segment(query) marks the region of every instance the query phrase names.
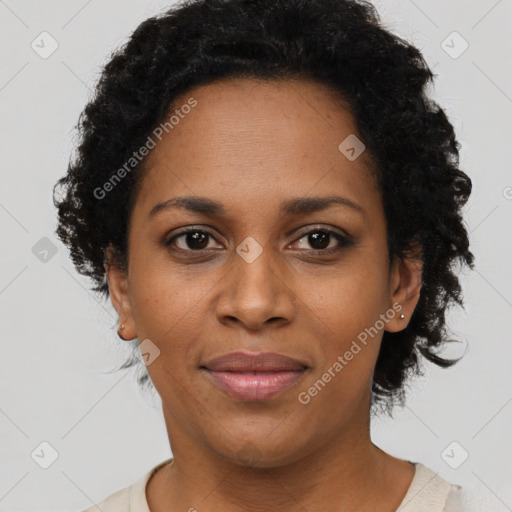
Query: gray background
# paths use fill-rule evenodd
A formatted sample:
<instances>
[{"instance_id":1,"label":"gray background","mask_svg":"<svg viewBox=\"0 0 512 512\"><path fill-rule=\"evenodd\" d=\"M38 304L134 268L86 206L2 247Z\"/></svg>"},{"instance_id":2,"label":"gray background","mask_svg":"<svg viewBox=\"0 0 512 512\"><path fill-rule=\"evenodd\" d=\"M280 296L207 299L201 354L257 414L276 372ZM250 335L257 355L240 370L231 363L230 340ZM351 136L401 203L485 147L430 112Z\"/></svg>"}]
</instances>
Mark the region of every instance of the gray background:
<instances>
[{"instance_id":1,"label":"gray background","mask_svg":"<svg viewBox=\"0 0 512 512\"><path fill-rule=\"evenodd\" d=\"M1 166L0 213L2 241L0 287L0 311L2 322L0 373L2 393L0 407L0 511L80 510L133 482L153 466L171 456L158 398L139 392L132 373L106 373L124 360L128 350L116 336L114 310L87 290L90 283L76 273L63 245L54 236L56 215L51 199L51 187L65 172L74 141L73 127L109 54L125 40L141 21L172 4L164 1L46 1L0 0L2 63L0 74ZM510 59L512 52L512 1L375 1L386 26L422 49L426 59L437 76L432 96L443 106L454 125L461 145L461 166L473 179L474 191L465 212L476 259L476 271L463 277L467 308L450 314L454 332L469 343L450 353L467 351L463 361L448 371L427 365L424 377L413 383L407 407L395 412L395 419L375 419L372 429L375 443L396 456L423 463L450 481L474 489L488 500L490 511L512 510L512 437L509 432L512 418L511 356L512 274L510 265L512 205L511 141L512 123L512 77ZM53 54L44 59L30 47L34 40L41 50L51 50L51 40L39 34L46 30L59 45ZM51 448L41 442L49 443L59 456L47 470L39 466L51 457ZM463 49L464 39L470 47L454 58Z\"/></svg>"}]
</instances>

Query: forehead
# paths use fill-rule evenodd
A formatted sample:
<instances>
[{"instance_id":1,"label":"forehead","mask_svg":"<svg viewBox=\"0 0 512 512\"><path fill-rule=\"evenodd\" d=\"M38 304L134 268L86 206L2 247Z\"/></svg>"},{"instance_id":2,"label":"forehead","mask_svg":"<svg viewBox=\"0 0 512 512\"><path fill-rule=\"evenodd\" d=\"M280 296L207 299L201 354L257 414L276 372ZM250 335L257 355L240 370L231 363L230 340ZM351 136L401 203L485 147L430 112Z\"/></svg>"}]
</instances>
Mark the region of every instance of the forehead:
<instances>
[{"instance_id":1,"label":"forehead","mask_svg":"<svg viewBox=\"0 0 512 512\"><path fill-rule=\"evenodd\" d=\"M313 80L285 79L275 79L269 80L242 78L231 78L196 87L174 100L169 113L179 111L192 97L197 104L192 111L180 120L181 129L175 126L170 133L163 134L164 138L173 139L176 145L183 141L190 142L190 137L195 135L196 141L203 136L208 137L201 140L202 144L217 143L222 139L234 143L253 142L258 139L267 142L266 148L272 147L285 149L291 143L299 144L310 149L316 144L339 139L345 133L357 133L356 121L350 107L341 94L324 84Z\"/></svg>"},{"instance_id":2,"label":"forehead","mask_svg":"<svg viewBox=\"0 0 512 512\"><path fill-rule=\"evenodd\" d=\"M355 119L340 94L321 83L301 80L262 80L239 78L224 80L193 88L173 101L168 117L174 115L172 127L163 131L147 158L137 203L165 201L172 194L216 195L220 197L230 197L234 194L257 197L264 201L271 201L270 190L281 196L292 190L297 194L306 194L309 190L323 188L327 191L340 184L346 189L370 187L372 162L364 150L356 160L351 160L339 149L344 140L360 140Z\"/></svg>"}]
</instances>

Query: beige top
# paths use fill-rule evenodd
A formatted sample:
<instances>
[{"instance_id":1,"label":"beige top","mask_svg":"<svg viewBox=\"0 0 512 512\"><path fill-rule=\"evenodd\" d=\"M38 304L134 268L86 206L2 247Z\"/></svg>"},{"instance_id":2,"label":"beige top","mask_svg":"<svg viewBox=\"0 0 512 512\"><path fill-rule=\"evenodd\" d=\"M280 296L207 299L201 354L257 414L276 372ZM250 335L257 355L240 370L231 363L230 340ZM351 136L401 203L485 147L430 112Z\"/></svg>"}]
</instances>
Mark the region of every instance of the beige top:
<instances>
[{"instance_id":1,"label":"beige top","mask_svg":"<svg viewBox=\"0 0 512 512\"><path fill-rule=\"evenodd\" d=\"M396 512L467 512L468 508L462 508L459 499L460 486L452 485L428 468L420 463L414 463L416 469L415 474L408 490ZM145 493L146 485L150 478L158 469L173 459L168 459L153 468L133 484L112 494L101 502L87 509L83 512L123 512L150 512Z\"/></svg>"}]
</instances>

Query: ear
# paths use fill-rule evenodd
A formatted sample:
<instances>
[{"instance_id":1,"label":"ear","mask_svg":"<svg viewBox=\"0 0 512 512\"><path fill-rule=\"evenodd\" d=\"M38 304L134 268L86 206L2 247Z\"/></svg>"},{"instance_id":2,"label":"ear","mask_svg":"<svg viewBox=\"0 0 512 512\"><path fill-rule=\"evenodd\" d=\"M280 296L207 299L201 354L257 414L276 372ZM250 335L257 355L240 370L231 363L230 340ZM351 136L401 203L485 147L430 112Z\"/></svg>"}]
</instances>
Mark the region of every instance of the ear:
<instances>
[{"instance_id":1,"label":"ear","mask_svg":"<svg viewBox=\"0 0 512 512\"><path fill-rule=\"evenodd\" d=\"M113 255L113 251L110 246L106 252L106 256L104 266L109 287L109 292L112 303L118 314L119 322L118 332L124 339L128 340L136 338L136 330L132 312L132 308L129 291L128 276L126 271L116 264ZM119 330L124 323L125 329Z\"/></svg>"},{"instance_id":2,"label":"ear","mask_svg":"<svg viewBox=\"0 0 512 512\"><path fill-rule=\"evenodd\" d=\"M407 326L416 306L420 296L422 277L423 264L421 247L417 246L413 252L410 252L408 257L401 259L395 256L393 262L390 274L390 301L389 308L396 311L396 315L386 323L385 331L392 332L397 332L402 330ZM405 318L399 318L403 314Z\"/></svg>"}]
</instances>

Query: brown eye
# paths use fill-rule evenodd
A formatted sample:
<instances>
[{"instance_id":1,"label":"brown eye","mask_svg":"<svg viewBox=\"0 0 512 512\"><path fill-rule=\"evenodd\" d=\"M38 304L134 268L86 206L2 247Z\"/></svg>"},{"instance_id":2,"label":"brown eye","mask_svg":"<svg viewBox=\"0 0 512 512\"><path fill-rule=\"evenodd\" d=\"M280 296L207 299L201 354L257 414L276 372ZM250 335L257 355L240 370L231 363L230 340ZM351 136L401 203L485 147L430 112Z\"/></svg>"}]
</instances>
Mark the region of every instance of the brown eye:
<instances>
[{"instance_id":1,"label":"brown eye","mask_svg":"<svg viewBox=\"0 0 512 512\"><path fill-rule=\"evenodd\" d=\"M324 231L316 231L318 232L313 232L307 235L308 237L308 242L312 247L313 249L318 250L322 250L327 248L329 244L331 238L330 234Z\"/></svg>"},{"instance_id":2,"label":"brown eye","mask_svg":"<svg viewBox=\"0 0 512 512\"><path fill-rule=\"evenodd\" d=\"M178 249L186 251L188 250L195 251L199 251L207 249L208 243L213 236L207 231L195 229L189 229L191 230L184 231L174 236L164 244L167 246L176 245ZM175 242L182 239L181 246Z\"/></svg>"},{"instance_id":3,"label":"brown eye","mask_svg":"<svg viewBox=\"0 0 512 512\"><path fill-rule=\"evenodd\" d=\"M315 229L303 234L301 238L298 239L296 243L308 244L311 248L310 251L328 254L336 252L346 247L352 246L354 243L350 238L346 236L328 229ZM304 249L309 250L306 246Z\"/></svg>"}]
</instances>

